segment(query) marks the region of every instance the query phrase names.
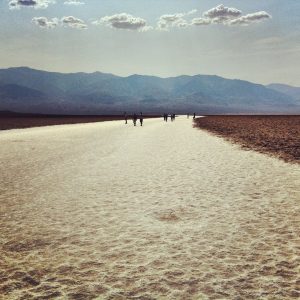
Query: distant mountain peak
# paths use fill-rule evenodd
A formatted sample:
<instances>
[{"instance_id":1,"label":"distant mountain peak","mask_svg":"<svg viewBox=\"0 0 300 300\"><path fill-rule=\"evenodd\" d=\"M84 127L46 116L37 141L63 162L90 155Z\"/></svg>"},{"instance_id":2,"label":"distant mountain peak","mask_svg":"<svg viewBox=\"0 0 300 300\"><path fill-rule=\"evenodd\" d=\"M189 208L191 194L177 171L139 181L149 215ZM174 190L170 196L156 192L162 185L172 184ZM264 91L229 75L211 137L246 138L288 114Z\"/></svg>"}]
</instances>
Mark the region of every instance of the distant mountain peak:
<instances>
[{"instance_id":1,"label":"distant mountain peak","mask_svg":"<svg viewBox=\"0 0 300 300\"><path fill-rule=\"evenodd\" d=\"M77 114L92 113L121 113L125 111L144 111L155 112L168 111L181 112L196 111L200 113L235 113L244 112L255 113L300 112L299 101L292 93L297 93L297 89L283 85L279 87L265 86L238 79L228 79L215 75L182 75L174 77L163 78L155 76L135 74L125 77L100 72L86 73L82 72L72 73L62 73L37 70L27 67L15 67L0 70L0 110L7 110L27 112L54 113L73 113Z\"/></svg>"}]
</instances>

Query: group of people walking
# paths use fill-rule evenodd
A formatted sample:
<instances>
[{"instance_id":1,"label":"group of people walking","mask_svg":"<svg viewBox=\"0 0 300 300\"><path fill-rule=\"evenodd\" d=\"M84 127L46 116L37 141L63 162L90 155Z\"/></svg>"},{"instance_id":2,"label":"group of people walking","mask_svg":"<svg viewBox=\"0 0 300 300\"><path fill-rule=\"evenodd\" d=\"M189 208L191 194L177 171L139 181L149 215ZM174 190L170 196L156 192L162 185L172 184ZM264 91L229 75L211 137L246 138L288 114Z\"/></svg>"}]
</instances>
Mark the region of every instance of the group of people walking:
<instances>
[{"instance_id":1,"label":"group of people walking","mask_svg":"<svg viewBox=\"0 0 300 300\"><path fill-rule=\"evenodd\" d=\"M138 125L137 124L138 119L140 123L140 126L143 126L144 117L142 112L140 112L140 115L137 115L135 112L132 116L132 118L134 126ZM175 121L176 116L177 115L173 114L164 113L163 116L164 121L167 122L168 122L168 118L170 117L170 119L172 122ZM126 112L124 112L125 125L126 124L128 124L128 116ZM196 116L196 115L194 112L193 117L194 120ZM190 114L188 112L187 117L188 119L190 115Z\"/></svg>"},{"instance_id":2,"label":"group of people walking","mask_svg":"<svg viewBox=\"0 0 300 300\"><path fill-rule=\"evenodd\" d=\"M170 115L166 113L164 113L163 116L165 122L168 122L168 117L170 117L170 119L172 122L176 120L175 119L176 115L174 114L170 114Z\"/></svg>"},{"instance_id":3,"label":"group of people walking","mask_svg":"<svg viewBox=\"0 0 300 300\"><path fill-rule=\"evenodd\" d=\"M142 113L141 111L139 117L135 112L132 117L132 118L134 126L138 125L137 124L138 119L140 122L140 126L143 126L143 120L144 118ZM124 114L125 124L129 123L128 122L128 116L126 112Z\"/></svg>"}]
</instances>

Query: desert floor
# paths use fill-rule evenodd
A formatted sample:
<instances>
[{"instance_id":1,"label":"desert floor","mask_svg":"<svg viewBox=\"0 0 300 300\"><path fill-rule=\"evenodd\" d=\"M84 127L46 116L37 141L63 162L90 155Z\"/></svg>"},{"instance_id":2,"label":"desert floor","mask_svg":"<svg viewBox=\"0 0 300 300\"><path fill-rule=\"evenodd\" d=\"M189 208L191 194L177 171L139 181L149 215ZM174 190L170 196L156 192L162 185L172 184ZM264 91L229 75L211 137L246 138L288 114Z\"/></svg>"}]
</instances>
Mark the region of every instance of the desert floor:
<instances>
[{"instance_id":1,"label":"desert floor","mask_svg":"<svg viewBox=\"0 0 300 300\"><path fill-rule=\"evenodd\" d=\"M197 118L195 124L199 128L204 129L217 135L225 138L225 139L238 144L245 148L274 156L287 162L298 163L300 164L300 115L267 115L269 116L256 115L238 116L240 115L230 116L228 115L224 116L218 115L220 116L209 116L205 118Z\"/></svg>"},{"instance_id":2,"label":"desert floor","mask_svg":"<svg viewBox=\"0 0 300 300\"><path fill-rule=\"evenodd\" d=\"M6 131L0 133L0 299L231 299L283 299L300 298L300 272L300 165L291 164L251 151L246 151L206 132L192 127L192 119L180 117L173 123L157 119L145 120L144 128L124 125L122 121L58 126Z\"/></svg>"}]
</instances>

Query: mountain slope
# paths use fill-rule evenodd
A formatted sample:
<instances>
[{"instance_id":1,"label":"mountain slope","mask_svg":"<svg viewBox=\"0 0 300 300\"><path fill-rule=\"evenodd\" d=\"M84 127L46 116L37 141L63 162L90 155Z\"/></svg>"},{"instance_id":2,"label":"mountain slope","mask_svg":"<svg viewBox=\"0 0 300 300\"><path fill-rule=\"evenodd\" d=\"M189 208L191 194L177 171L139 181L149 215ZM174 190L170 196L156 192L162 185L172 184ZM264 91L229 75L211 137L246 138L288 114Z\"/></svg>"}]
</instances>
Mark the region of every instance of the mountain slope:
<instances>
[{"instance_id":1,"label":"mountain slope","mask_svg":"<svg viewBox=\"0 0 300 300\"><path fill-rule=\"evenodd\" d=\"M294 97L258 84L240 80L230 80L218 76L202 75L163 78L152 76L135 75L123 77L98 72L92 73L78 73L66 74L42 71L24 67L4 69L0 70L0 110L15 110L25 112L58 113L86 113L90 114L101 113L119 113L123 111L146 111L150 112L175 111L179 113L184 113L188 111L196 111L200 113L286 113L298 111L300 114L300 104Z\"/></svg>"},{"instance_id":2,"label":"mountain slope","mask_svg":"<svg viewBox=\"0 0 300 300\"><path fill-rule=\"evenodd\" d=\"M274 90L288 95L294 98L295 99L299 100L299 104L300 102L300 87L295 87L283 84L271 84L267 86L267 87Z\"/></svg>"}]
</instances>

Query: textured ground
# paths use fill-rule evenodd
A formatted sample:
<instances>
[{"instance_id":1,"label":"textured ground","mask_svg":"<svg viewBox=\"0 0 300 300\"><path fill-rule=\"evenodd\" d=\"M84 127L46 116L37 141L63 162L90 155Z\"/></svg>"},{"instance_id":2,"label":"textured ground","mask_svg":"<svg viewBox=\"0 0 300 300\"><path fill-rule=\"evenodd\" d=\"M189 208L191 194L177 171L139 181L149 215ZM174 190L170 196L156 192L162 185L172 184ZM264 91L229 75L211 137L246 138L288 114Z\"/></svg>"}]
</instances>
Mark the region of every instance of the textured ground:
<instances>
[{"instance_id":1,"label":"textured ground","mask_svg":"<svg viewBox=\"0 0 300 300\"><path fill-rule=\"evenodd\" d=\"M245 151L210 134L193 128L192 121L182 117L171 123L165 123L160 119L146 120L143 128L124 124L120 121L4 131L0 133L0 299L129 299L297 299L300 295L300 228L299 224L300 204L300 170L298 164L291 164L251 151Z\"/></svg>"},{"instance_id":2,"label":"textured ground","mask_svg":"<svg viewBox=\"0 0 300 300\"><path fill-rule=\"evenodd\" d=\"M210 116L206 118L200 118L196 120L196 126L214 133L239 144L246 148L273 155L278 157L286 161L291 162L300 163L300 115L296 116Z\"/></svg>"}]
</instances>

